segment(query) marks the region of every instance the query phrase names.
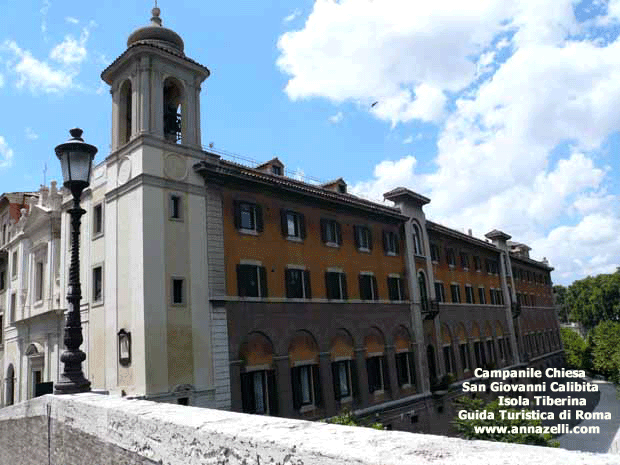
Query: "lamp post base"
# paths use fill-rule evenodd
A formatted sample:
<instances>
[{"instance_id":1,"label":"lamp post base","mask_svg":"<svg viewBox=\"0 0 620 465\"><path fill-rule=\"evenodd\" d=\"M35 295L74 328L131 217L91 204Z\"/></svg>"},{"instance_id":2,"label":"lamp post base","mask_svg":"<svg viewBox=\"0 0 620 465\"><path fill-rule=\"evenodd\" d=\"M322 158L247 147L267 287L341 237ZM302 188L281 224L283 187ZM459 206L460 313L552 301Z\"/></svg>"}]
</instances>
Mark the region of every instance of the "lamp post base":
<instances>
[{"instance_id":1,"label":"lamp post base","mask_svg":"<svg viewBox=\"0 0 620 465\"><path fill-rule=\"evenodd\" d=\"M71 379L67 378L65 375L61 376L61 380L54 385L54 394L58 395L61 394L72 394L86 392L91 392L91 383L89 380L85 379L82 373L80 373L81 376L72 377Z\"/></svg>"}]
</instances>

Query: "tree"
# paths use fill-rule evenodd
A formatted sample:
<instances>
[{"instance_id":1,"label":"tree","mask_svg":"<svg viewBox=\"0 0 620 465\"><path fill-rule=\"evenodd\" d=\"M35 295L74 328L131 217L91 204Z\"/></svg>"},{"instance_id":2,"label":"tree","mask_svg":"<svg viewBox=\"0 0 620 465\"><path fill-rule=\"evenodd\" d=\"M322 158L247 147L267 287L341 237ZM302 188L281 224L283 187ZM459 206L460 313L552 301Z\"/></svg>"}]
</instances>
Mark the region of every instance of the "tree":
<instances>
[{"instance_id":1,"label":"tree","mask_svg":"<svg viewBox=\"0 0 620 465\"><path fill-rule=\"evenodd\" d=\"M620 346L620 323L613 321L603 321L594 328L592 338L592 361L594 370L616 382L620 379L618 375L620 368L618 364L619 358L616 354Z\"/></svg>"},{"instance_id":2,"label":"tree","mask_svg":"<svg viewBox=\"0 0 620 465\"><path fill-rule=\"evenodd\" d=\"M557 315L559 320L568 323L569 320L568 315L568 307L566 304L566 298L567 288L562 285L554 285L553 288L554 299Z\"/></svg>"},{"instance_id":3,"label":"tree","mask_svg":"<svg viewBox=\"0 0 620 465\"><path fill-rule=\"evenodd\" d=\"M472 399L468 397L461 397L455 401L458 410L465 410L469 412L482 411L493 413L493 419L484 420L468 419L461 419L457 416L453 423L460 435L466 439L476 439L523 444L537 445L551 447L559 447L559 442L552 440L551 434L523 433L511 433L513 427L541 426L541 420L529 420L523 419L515 420L503 419L499 411L514 412L524 411L499 406L499 401L496 400L486 404L482 399ZM477 432L475 428L482 426L505 426L508 432L500 432L496 430L492 433L487 431L483 432Z\"/></svg>"},{"instance_id":4,"label":"tree","mask_svg":"<svg viewBox=\"0 0 620 465\"><path fill-rule=\"evenodd\" d=\"M336 416L325 421L328 423L341 425L352 426L362 426L380 430L384 430L384 425L378 422L367 424L361 422L355 417L350 409L345 408Z\"/></svg>"},{"instance_id":5,"label":"tree","mask_svg":"<svg viewBox=\"0 0 620 465\"><path fill-rule=\"evenodd\" d=\"M581 322L588 330L592 329L602 321L620 321L620 270L610 274L603 274L593 277L590 276L586 278L575 282L568 287L564 300L564 304L568 306L571 319Z\"/></svg>"},{"instance_id":6,"label":"tree","mask_svg":"<svg viewBox=\"0 0 620 465\"><path fill-rule=\"evenodd\" d=\"M561 328L561 337L565 351L566 359L568 366L575 369L587 369L586 348L586 341L575 331L569 328Z\"/></svg>"}]
</instances>

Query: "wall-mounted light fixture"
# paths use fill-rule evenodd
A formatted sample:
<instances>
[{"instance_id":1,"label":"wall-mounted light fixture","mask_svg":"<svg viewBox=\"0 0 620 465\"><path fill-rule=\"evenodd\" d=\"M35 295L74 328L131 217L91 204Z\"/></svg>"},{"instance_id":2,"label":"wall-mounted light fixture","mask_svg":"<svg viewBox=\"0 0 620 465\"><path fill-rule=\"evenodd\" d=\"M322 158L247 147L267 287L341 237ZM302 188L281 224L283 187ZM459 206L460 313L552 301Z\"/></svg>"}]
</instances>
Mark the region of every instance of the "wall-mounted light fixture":
<instances>
[{"instance_id":1,"label":"wall-mounted light fixture","mask_svg":"<svg viewBox=\"0 0 620 465\"><path fill-rule=\"evenodd\" d=\"M131 333L125 330L126 329L121 329L118 333L118 343L119 363L124 366L128 366L131 362Z\"/></svg>"}]
</instances>

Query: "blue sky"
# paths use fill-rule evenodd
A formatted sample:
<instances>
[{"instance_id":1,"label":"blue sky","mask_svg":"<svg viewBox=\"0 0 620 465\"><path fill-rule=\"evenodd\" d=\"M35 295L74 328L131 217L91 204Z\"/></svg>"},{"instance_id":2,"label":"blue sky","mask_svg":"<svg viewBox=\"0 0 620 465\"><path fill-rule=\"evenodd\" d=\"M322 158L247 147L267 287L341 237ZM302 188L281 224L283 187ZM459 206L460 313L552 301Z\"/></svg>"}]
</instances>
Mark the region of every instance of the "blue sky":
<instances>
[{"instance_id":1,"label":"blue sky","mask_svg":"<svg viewBox=\"0 0 620 465\"><path fill-rule=\"evenodd\" d=\"M566 0L490 0L486 2L392 0L173 2L159 1L163 23L184 37L186 54L209 68L213 74L204 84L201 98L203 143L261 161L277 155L291 172L325 180L343 177L354 193L381 201L382 193L400 184L431 197L427 217L460 230L472 228L477 238L496 227L531 246L533 258L547 257L554 267L554 282L567 284L586 275L613 271L620 263L619 167L620 153L620 0L577 2ZM0 15L0 99L6 109L0 120L0 191L36 190L43 181L43 167L47 163L47 181L61 178L53 147L67 139L69 127L82 126L86 140L99 148L98 162L108 154L112 103L107 86L99 78L101 71L125 49L128 34L149 22L152 3L110 0L84 6L84 2L48 0L13 3Z\"/></svg>"}]
</instances>

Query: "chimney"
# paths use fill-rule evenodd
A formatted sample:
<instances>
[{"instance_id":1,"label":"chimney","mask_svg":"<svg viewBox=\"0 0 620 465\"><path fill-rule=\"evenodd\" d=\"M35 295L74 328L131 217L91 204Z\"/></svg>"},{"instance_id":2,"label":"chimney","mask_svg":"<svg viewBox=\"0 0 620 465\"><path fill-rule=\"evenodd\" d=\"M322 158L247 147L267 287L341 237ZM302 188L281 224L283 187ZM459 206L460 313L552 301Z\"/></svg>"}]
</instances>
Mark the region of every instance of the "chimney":
<instances>
[{"instance_id":1,"label":"chimney","mask_svg":"<svg viewBox=\"0 0 620 465\"><path fill-rule=\"evenodd\" d=\"M468 235L472 237L473 237L472 229L470 227L468 230Z\"/></svg>"}]
</instances>

